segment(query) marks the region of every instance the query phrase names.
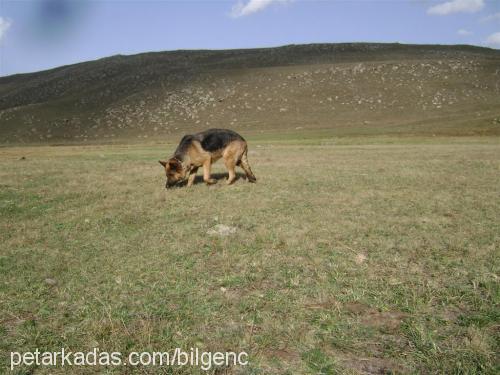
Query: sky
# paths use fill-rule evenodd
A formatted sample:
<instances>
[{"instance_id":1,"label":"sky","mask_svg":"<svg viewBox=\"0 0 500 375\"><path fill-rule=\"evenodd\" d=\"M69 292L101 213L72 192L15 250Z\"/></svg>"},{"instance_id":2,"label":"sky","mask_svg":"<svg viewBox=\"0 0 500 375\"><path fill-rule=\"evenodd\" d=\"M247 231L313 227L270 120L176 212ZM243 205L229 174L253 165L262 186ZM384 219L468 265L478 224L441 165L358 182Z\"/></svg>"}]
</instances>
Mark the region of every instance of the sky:
<instances>
[{"instance_id":1,"label":"sky","mask_svg":"<svg viewBox=\"0 0 500 375\"><path fill-rule=\"evenodd\" d=\"M183 49L220 49L266 47L306 43L368 42L393 42L423 44L471 44L500 49L500 0L320 0L134 0L0 0L0 76L37 71L118 54L132 54L144 52Z\"/></svg>"}]
</instances>

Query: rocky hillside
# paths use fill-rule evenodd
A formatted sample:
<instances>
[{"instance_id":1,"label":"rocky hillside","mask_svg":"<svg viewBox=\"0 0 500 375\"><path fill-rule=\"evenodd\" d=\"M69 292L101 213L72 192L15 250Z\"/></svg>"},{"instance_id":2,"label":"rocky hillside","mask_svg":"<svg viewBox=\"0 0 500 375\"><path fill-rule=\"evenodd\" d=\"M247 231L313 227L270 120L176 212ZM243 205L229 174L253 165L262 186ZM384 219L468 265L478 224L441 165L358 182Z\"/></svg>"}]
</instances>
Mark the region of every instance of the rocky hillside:
<instances>
[{"instance_id":1,"label":"rocky hillside","mask_svg":"<svg viewBox=\"0 0 500 375\"><path fill-rule=\"evenodd\" d=\"M470 46L422 46L394 44L316 44L264 49L214 51L176 51L111 57L35 73L0 77L0 143L42 143L138 140L159 136L166 137L209 127L229 127L246 133L329 129L335 134L436 134L443 135L500 134L500 51Z\"/></svg>"}]
</instances>

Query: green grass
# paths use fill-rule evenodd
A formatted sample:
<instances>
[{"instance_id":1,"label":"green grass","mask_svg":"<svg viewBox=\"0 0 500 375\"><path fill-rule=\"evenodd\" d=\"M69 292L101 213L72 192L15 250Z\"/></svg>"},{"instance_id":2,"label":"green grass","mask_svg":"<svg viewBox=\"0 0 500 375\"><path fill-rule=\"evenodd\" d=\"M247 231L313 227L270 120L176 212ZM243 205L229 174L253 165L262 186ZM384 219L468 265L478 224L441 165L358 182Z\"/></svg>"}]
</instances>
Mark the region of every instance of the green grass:
<instances>
[{"instance_id":1,"label":"green grass","mask_svg":"<svg viewBox=\"0 0 500 375\"><path fill-rule=\"evenodd\" d=\"M157 145L69 147L1 148L0 156L0 372L8 371L9 351L58 350L62 347L74 350L140 351L198 347L204 350L248 351L251 363L246 367L225 369L226 373L256 374L419 373L493 374L498 372L499 272L500 201L500 150L498 138L424 138L403 140L392 138L290 139L279 141L251 139L249 159L259 182L252 185L241 179L229 188L221 181L212 188L198 183L194 187L165 191L162 172L157 160L173 151ZM235 234L227 237L208 236L205 232L219 223L238 228ZM67 368L19 368L19 373L65 373ZM89 367L71 370L83 373L101 373L105 369ZM157 368L135 368L138 373L159 373ZM202 371L187 367L174 373L197 373ZM109 368L105 371L123 373L123 368ZM220 162L214 172L225 172Z\"/></svg>"}]
</instances>

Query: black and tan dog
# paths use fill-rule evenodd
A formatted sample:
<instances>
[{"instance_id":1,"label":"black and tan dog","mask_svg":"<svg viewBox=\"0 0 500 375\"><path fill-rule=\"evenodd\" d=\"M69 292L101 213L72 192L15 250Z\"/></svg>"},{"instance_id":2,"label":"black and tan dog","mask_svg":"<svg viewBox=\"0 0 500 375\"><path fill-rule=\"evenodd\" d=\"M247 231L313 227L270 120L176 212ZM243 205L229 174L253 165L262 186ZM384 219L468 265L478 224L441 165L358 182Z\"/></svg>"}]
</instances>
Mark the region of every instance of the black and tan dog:
<instances>
[{"instance_id":1,"label":"black and tan dog","mask_svg":"<svg viewBox=\"0 0 500 375\"><path fill-rule=\"evenodd\" d=\"M166 161L158 161L165 169L167 178L166 183L166 188L171 187L184 180L188 180L187 185L188 187L192 185L199 167L203 166L203 179L206 184L213 184L217 181L211 178L211 164L222 157L229 173L227 181L227 185L233 183L236 177L235 167L239 166L244 170L249 182L256 182L256 178L252 172L247 157L247 144L243 137L233 131L225 129L211 129L192 135L187 135L183 137L172 158Z\"/></svg>"}]
</instances>

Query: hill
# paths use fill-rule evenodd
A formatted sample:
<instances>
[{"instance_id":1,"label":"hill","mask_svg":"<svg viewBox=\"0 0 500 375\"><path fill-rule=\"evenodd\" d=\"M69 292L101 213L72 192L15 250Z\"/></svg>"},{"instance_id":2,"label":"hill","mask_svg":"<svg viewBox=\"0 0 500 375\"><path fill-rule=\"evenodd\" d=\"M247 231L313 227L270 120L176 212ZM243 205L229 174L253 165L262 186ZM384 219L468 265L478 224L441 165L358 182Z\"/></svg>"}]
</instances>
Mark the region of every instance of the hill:
<instances>
[{"instance_id":1,"label":"hill","mask_svg":"<svg viewBox=\"0 0 500 375\"><path fill-rule=\"evenodd\" d=\"M449 135L500 135L500 51L472 46L451 46L354 43L350 44L327 44L293 45L275 48L209 51L202 50L147 53L129 56L116 56L35 73L0 77L0 143L39 143L138 140L160 136L164 139L170 136L210 127L229 127L246 133L327 131L334 135L360 134Z\"/></svg>"}]
</instances>

